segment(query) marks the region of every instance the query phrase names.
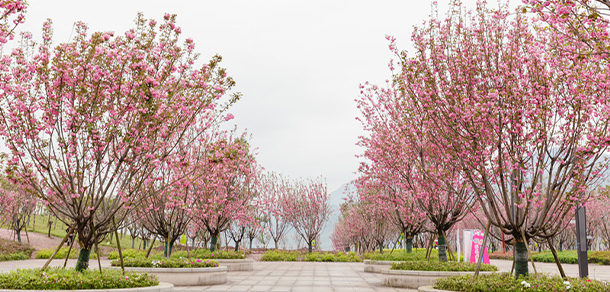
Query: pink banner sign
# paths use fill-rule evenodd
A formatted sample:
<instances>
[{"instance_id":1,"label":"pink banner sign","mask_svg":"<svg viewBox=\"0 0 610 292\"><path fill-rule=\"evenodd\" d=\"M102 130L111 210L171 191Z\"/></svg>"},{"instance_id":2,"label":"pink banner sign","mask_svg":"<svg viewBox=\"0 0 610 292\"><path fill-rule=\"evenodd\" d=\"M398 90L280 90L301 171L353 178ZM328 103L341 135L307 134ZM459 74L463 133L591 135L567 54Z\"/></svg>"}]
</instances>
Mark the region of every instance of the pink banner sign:
<instances>
[{"instance_id":1,"label":"pink banner sign","mask_svg":"<svg viewBox=\"0 0 610 292\"><path fill-rule=\"evenodd\" d=\"M473 230L471 234L472 234L472 245L471 250L470 263L477 263L478 259L479 259L481 247L483 243L484 236L484 232L480 230ZM486 264L490 263L487 249L485 246L483 253L483 259L482 263Z\"/></svg>"}]
</instances>

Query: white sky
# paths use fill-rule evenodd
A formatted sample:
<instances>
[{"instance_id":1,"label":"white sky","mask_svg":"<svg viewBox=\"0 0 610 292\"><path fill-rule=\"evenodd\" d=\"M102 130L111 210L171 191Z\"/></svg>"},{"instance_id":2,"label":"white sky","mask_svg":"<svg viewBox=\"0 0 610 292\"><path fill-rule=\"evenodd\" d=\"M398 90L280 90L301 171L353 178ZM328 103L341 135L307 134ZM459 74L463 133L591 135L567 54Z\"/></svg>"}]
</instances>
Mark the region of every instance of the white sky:
<instances>
[{"instance_id":1,"label":"white sky","mask_svg":"<svg viewBox=\"0 0 610 292\"><path fill-rule=\"evenodd\" d=\"M293 178L323 176L327 178L329 193L355 178L359 160L355 156L363 151L355 145L362 132L362 125L354 119L359 115L354 99L359 95L358 84L367 81L380 84L389 77L388 62L392 56L387 47L386 34L395 36L400 49L410 49L410 37L413 25L418 25L430 17L432 1L399 0L395 1L319 0L298 1L280 0L256 1L252 0L234 1L153 1L113 0L95 1L30 0L26 23L18 29L34 32L35 40L39 41L42 22L47 18L52 18L56 43L68 41L75 21L85 21L92 31L114 31L121 34L132 26L137 12L143 12L146 17L161 20L165 12L179 15L177 21L185 37L193 38L202 60L207 60L216 53L223 55L223 65L237 82L236 91L243 92L243 98L230 111L237 117L231 122L252 134L252 144L259 148L258 162L267 169L285 174ZM474 7L475 0L463 0L465 6ZM441 0L443 12L447 1Z\"/></svg>"}]
</instances>

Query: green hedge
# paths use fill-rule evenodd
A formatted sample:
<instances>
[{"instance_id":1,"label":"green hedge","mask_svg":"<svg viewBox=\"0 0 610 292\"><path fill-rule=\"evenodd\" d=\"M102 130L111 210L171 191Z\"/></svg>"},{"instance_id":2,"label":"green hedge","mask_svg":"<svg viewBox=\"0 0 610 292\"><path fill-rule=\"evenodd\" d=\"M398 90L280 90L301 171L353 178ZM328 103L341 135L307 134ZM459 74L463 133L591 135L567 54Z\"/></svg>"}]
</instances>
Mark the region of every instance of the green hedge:
<instances>
[{"instance_id":1,"label":"green hedge","mask_svg":"<svg viewBox=\"0 0 610 292\"><path fill-rule=\"evenodd\" d=\"M190 258L209 259L245 259L245 256L243 252L227 251L221 251L217 250L212 252L206 249L190 250ZM144 259L147 251L146 250L130 249L122 250L123 258L137 258ZM188 255L186 251L176 251L171 254L171 258L188 258ZM149 258L152 259L163 259L163 252L156 251L154 252L151 251ZM108 254L108 259L114 260L119 258L118 251L113 251Z\"/></svg>"},{"instance_id":2,"label":"green hedge","mask_svg":"<svg viewBox=\"0 0 610 292\"><path fill-rule=\"evenodd\" d=\"M588 251L588 263L596 263L604 265L610 265L610 251ZM577 264L578 260L577 251L571 250L566 250L556 253L561 263L572 264ZM532 258L537 262L542 262L555 263L554 257L550 251L543 251L539 253L537 252L532 252ZM490 254L490 259L496 259L513 260L512 251L504 253L497 252Z\"/></svg>"},{"instance_id":3,"label":"green hedge","mask_svg":"<svg viewBox=\"0 0 610 292\"><path fill-rule=\"evenodd\" d=\"M162 259L131 258L127 258L123 261L125 267L144 267L167 268L197 268L218 267L219 265L217 261L210 260L206 259L194 259L190 260L182 258ZM112 266L120 266L120 260L113 260L111 263Z\"/></svg>"},{"instance_id":4,"label":"green hedge","mask_svg":"<svg viewBox=\"0 0 610 292\"><path fill-rule=\"evenodd\" d=\"M272 250L267 250L262 256L260 260L263 261L298 261L321 262L360 262L363 260L354 252L350 252L346 253L340 252L314 252L310 253L298 251Z\"/></svg>"},{"instance_id":5,"label":"green hedge","mask_svg":"<svg viewBox=\"0 0 610 292\"><path fill-rule=\"evenodd\" d=\"M392 263L391 270L407 270L430 271L459 271L468 272L475 271L477 265L475 264L459 262L449 262L427 261L408 261L406 262ZM490 265L486 264L482 264L480 271L498 271L497 267Z\"/></svg>"},{"instance_id":6,"label":"green hedge","mask_svg":"<svg viewBox=\"0 0 610 292\"><path fill-rule=\"evenodd\" d=\"M305 255L302 261L319 262L360 262L363 260L354 252L350 252L346 253L340 252L335 253L329 252L317 253L319 252L313 252Z\"/></svg>"},{"instance_id":7,"label":"green hedge","mask_svg":"<svg viewBox=\"0 0 610 292\"><path fill-rule=\"evenodd\" d=\"M425 248L414 248L411 253L407 253L406 251L402 250L386 251L383 253L376 252L366 253L363 255L363 259L375 260L380 261L418 261L425 260L426 250ZM432 248L430 259L433 260L438 261L438 250Z\"/></svg>"},{"instance_id":8,"label":"green hedge","mask_svg":"<svg viewBox=\"0 0 610 292\"><path fill-rule=\"evenodd\" d=\"M36 255L36 259L49 259L55 250L57 248L52 248L54 249L43 249L39 251ZM65 259L69 249L68 247L62 247L54 257L54 259ZM79 254L80 250L76 249L73 248L70 252L69 258L72 259L77 259ZM97 255L93 252L91 252L90 257L90 259L97 259Z\"/></svg>"},{"instance_id":9,"label":"green hedge","mask_svg":"<svg viewBox=\"0 0 610 292\"><path fill-rule=\"evenodd\" d=\"M298 261L300 256L300 253L295 251L287 251L271 250L267 250L262 256L260 260L263 261Z\"/></svg>"},{"instance_id":10,"label":"green hedge","mask_svg":"<svg viewBox=\"0 0 610 292\"><path fill-rule=\"evenodd\" d=\"M539 292L570 291L570 292L593 291L597 292L610 291L610 283L587 279L571 278L567 281L558 276L553 277L542 275L533 276L517 279L512 275L508 273L496 273L488 275L480 275L477 279L473 275L457 276L437 279L434 285L435 289L463 292L493 292L516 291Z\"/></svg>"},{"instance_id":11,"label":"green hedge","mask_svg":"<svg viewBox=\"0 0 610 292\"><path fill-rule=\"evenodd\" d=\"M34 249L27 244L21 243L14 241L4 239L0 239L0 261L25 260L30 258L32 253Z\"/></svg>"},{"instance_id":12,"label":"green hedge","mask_svg":"<svg viewBox=\"0 0 610 292\"><path fill-rule=\"evenodd\" d=\"M591 263L595 263L603 265L610 265L610 251L589 251L588 254L588 262Z\"/></svg>"},{"instance_id":13,"label":"green hedge","mask_svg":"<svg viewBox=\"0 0 610 292\"><path fill-rule=\"evenodd\" d=\"M92 289L107 289L128 288L145 287L158 285L158 279L153 275L142 273L126 272L125 277L120 270L104 270L102 274L97 270L86 270L82 272L77 272L73 269L50 268L43 272L39 269L23 269L6 273L0 273L0 289L29 290L69 290Z\"/></svg>"}]
</instances>

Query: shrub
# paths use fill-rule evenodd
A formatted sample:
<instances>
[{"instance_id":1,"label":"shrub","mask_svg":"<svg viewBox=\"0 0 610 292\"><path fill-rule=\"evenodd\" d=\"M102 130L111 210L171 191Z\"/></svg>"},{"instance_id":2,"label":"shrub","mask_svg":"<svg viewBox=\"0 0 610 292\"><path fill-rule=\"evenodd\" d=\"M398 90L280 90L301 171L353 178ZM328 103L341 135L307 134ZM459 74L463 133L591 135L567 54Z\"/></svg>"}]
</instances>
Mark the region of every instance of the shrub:
<instances>
[{"instance_id":1,"label":"shrub","mask_svg":"<svg viewBox=\"0 0 610 292\"><path fill-rule=\"evenodd\" d=\"M131 249L124 249L126 250L122 250L122 255L124 259L129 258L145 258L146 256L146 250ZM119 255L118 251L114 250L108 254L108 259L113 260L115 259L119 259ZM160 254L157 252L152 252L151 250L151 255Z\"/></svg>"},{"instance_id":2,"label":"shrub","mask_svg":"<svg viewBox=\"0 0 610 292\"><path fill-rule=\"evenodd\" d=\"M212 252L206 249L197 249L199 250L190 251L190 258L209 259L245 259L245 255L241 252L229 251L219 251L219 250ZM139 258L144 259L147 251L143 250L133 249L126 249L122 250L123 258ZM171 254L171 258L188 258L188 253L185 251L176 251ZM150 259L163 259L163 252L152 252L149 256ZM108 258L112 260L119 259L118 251L113 251L109 253Z\"/></svg>"},{"instance_id":3,"label":"shrub","mask_svg":"<svg viewBox=\"0 0 610 292\"><path fill-rule=\"evenodd\" d=\"M172 258L170 259L163 259L129 258L124 259L124 267L143 267L166 268L197 268L218 267L218 262L216 261L205 259L194 259L190 260L183 258ZM120 260L113 260L111 263L112 266L120 266Z\"/></svg>"},{"instance_id":4,"label":"shrub","mask_svg":"<svg viewBox=\"0 0 610 292\"><path fill-rule=\"evenodd\" d=\"M108 289L127 288L146 287L158 285L158 279L153 275L142 273L126 272L125 277L120 270L104 270L102 274L97 270L86 270L80 273L73 269L50 268L43 272L39 269L23 269L6 273L0 273L0 289L29 290L69 290L92 289Z\"/></svg>"},{"instance_id":5,"label":"shrub","mask_svg":"<svg viewBox=\"0 0 610 292\"><path fill-rule=\"evenodd\" d=\"M298 259L298 252L292 251L285 251L271 250L267 250L262 256L260 260L263 261L297 261Z\"/></svg>"},{"instance_id":6,"label":"shrub","mask_svg":"<svg viewBox=\"0 0 610 292\"><path fill-rule=\"evenodd\" d=\"M23 260L25 260L30 259L31 255L31 254L33 250L29 250L26 254L26 252L20 252L9 254L0 254L0 262L3 261Z\"/></svg>"},{"instance_id":7,"label":"shrub","mask_svg":"<svg viewBox=\"0 0 610 292\"><path fill-rule=\"evenodd\" d=\"M407 262L392 263L391 270L407 270L430 271L475 271L477 265L475 264L459 262L449 262L427 261L405 261ZM490 265L486 264L482 264L480 271L498 271L497 267Z\"/></svg>"},{"instance_id":8,"label":"shrub","mask_svg":"<svg viewBox=\"0 0 610 292\"><path fill-rule=\"evenodd\" d=\"M420 261L425 260L426 248L415 248L410 254L402 250L387 251L383 253L373 252L364 254L363 257L365 259L381 261ZM438 260L438 252L436 249L432 249L430 257L431 260Z\"/></svg>"},{"instance_id":9,"label":"shrub","mask_svg":"<svg viewBox=\"0 0 610 292\"><path fill-rule=\"evenodd\" d=\"M43 249L39 251L36 255L36 259L46 259L50 258L53 253L54 253L56 248L52 248L54 249ZM64 259L68 253L69 248L67 247L61 247L57 254L54 257L54 259ZM71 259L77 259L80 251L79 249L75 249L73 248L70 252L69 257ZM90 255L90 259L97 259L97 254L92 251Z\"/></svg>"},{"instance_id":10,"label":"shrub","mask_svg":"<svg viewBox=\"0 0 610 292\"><path fill-rule=\"evenodd\" d=\"M588 261L591 263L596 263L604 265L610 265L610 251L589 251L588 256Z\"/></svg>"},{"instance_id":11,"label":"shrub","mask_svg":"<svg viewBox=\"0 0 610 292\"><path fill-rule=\"evenodd\" d=\"M27 244L19 243L15 241L6 240L4 239L0 239L0 261L25 260L30 258L34 249Z\"/></svg>"},{"instance_id":12,"label":"shrub","mask_svg":"<svg viewBox=\"0 0 610 292\"><path fill-rule=\"evenodd\" d=\"M488 275L480 275L477 279L474 275L456 276L437 279L434 285L435 289L463 292L480 292L484 291L489 292L516 291L540 292L563 291L568 290L572 292L589 291L610 291L610 283L587 279L573 278L569 278L566 283L559 275L554 277L542 275L523 277L516 279L510 273L496 273Z\"/></svg>"},{"instance_id":13,"label":"shrub","mask_svg":"<svg viewBox=\"0 0 610 292\"><path fill-rule=\"evenodd\" d=\"M354 252L345 253L341 252L314 252L310 253L298 251L289 251L271 250L267 250L261 258L261 261L298 261L321 262L360 262L363 260Z\"/></svg>"}]
</instances>

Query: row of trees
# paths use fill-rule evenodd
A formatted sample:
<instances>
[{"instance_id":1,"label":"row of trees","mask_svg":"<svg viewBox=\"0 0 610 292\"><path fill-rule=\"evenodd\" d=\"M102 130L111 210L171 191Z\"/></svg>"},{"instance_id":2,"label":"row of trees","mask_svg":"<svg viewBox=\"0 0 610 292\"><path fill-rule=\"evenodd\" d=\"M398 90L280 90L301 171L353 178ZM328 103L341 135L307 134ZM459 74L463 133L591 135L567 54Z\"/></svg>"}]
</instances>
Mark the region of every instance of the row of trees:
<instances>
[{"instance_id":1,"label":"row of trees","mask_svg":"<svg viewBox=\"0 0 610 292\"><path fill-rule=\"evenodd\" d=\"M35 43L28 33L21 34L20 46L0 59L0 136L9 151L3 156L6 175L12 186L2 193L1 202L6 208L18 206L18 196L35 196L56 217L69 226L68 234L75 233L80 250L76 270L87 269L91 250L108 235L126 227L146 238L159 236L165 239L167 256L176 240L182 234L208 233L212 250L220 233L231 228L231 235L239 242L247 230L256 230L256 219L283 216L310 246L328 216L328 192L322 179L286 183L274 196L267 193L264 179L246 135L231 131L221 131L218 126L234 117L227 110L242 96L238 93L229 94L236 83L221 66L222 57L216 55L208 62L200 63L192 38L181 42L181 30L174 15L166 14L160 24L139 14L133 28L120 35L110 32L89 32L85 23L76 23L73 40L55 46L52 41L52 25L50 20L43 25L43 41ZM12 37L12 29L24 19L25 4L20 1L1 1L3 21L0 30L0 40L3 44ZM265 208L273 206L265 197L276 198L281 204L281 212ZM30 213L21 209L1 213L13 216Z\"/></svg>"},{"instance_id":2,"label":"row of trees","mask_svg":"<svg viewBox=\"0 0 610 292\"><path fill-rule=\"evenodd\" d=\"M458 1L453 1L447 19L434 18L414 30L412 40L415 52L398 51L393 37L388 37L390 48L397 58L389 63L393 75L384 87L368 84L361 85L361 96L357 101L362 114L361 120L368 135L360 139L359 145L364 146L366 162L360 167L361 177L357 182L362 204L370 203L386 212L397 212L396 220L409 225L393 224L406 235L425 221L438 237L440 259L445 260L445 238L448 230L470 212L477 212L515 247L515 269L517 275L526 275L528 255L526 244L531 240L548 242L566 228L575 211L597 195L608 165L606 154L609 145L610 87L608 83L607 20L598 14L595 7L568 1L529 1L531 5L512 11L505 5L493 10L479 3L474 11L465 12Z\"/></svg>"}]
</instances>

